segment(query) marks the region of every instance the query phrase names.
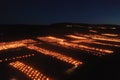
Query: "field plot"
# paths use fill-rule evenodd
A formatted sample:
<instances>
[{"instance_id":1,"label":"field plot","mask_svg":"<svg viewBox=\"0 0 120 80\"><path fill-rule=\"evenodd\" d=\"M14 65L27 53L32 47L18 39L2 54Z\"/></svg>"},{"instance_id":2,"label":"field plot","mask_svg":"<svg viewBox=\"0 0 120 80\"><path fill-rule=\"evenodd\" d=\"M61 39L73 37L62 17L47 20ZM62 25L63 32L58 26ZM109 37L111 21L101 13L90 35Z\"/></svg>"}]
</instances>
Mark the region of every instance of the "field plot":
<instances>
[{"instance_id":1,"label":"field plot","mask_svg":"<svg viewBox=\"0 0 120 80\"><path fill-rule=\"evenodd\" d=\"M65 26L63 30L63 26L60 30L56 31L56 27L51 29L45 35L45 31L49 30L47 28L43 31L44 35L37 35L27 38L15 40L5 41L2 40L0 43L0 79L5 80L108 80L106 79L113 80L120 80L118 78L120 70L119 68L120 66L120 34L118 31L119 27L110 27L106 26L102 27L95 27L91 26L87 27L78 27L80 26L75 27L71 27Z\"/></svg>"}]
</instances>

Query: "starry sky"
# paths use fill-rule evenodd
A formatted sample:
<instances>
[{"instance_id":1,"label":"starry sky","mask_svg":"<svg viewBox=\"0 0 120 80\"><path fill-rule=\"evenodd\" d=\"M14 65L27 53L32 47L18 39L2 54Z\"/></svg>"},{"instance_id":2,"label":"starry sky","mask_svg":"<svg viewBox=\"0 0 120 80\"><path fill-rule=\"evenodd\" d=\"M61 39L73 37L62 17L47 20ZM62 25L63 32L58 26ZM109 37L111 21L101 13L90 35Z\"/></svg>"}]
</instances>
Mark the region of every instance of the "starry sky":
<instances>
[{"instance_id":1,"label":"starry sky","mask_svg":"<svg viewBox=\"0 0 120 80\"><path fill-rule=\"evenodd\" d=\"M120 25L120 0L0 0L0 24L38 24L36 25L43 24L49 24L63 22L83 23L98 24L116 24Z\"/></svg>"}]
</instances>

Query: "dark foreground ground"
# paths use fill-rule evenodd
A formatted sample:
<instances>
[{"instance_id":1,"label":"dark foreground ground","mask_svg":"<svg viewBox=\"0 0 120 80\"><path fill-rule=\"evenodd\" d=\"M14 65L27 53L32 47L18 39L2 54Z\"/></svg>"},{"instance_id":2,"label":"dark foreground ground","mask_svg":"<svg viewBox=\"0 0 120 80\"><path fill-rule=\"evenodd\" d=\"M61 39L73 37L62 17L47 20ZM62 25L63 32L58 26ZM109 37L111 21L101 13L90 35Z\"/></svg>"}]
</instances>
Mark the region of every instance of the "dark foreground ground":
<instances>
[{"instance_id":1,"label":"dark foreground ground","mask_svg":"<svg viewBox=\"0 0 120 80\"><path fill-rule=\"evenodd\" d=\"M94 53L90 52L87 52L83 50L74 49L70 48L71 49L65 48L60 46L52 45L49 43L36 39L36 37L40 37L49 36L47 35L55 36L61 38L67 38L63 35L76 33L89 34L98 34L105 33L118 34L117 38L120 38L120 26L106 26L105 24L103 29L100 28L104 26L102 25L85 25L79 26L78 24L76 25L67 25L66 27L66 24L53 24L55 25L47 26L32 26L20 25L6 26L2 25L0 31L0 42L12 42L25 39L31 39L37 41L37 42L35 45L35 46L40 47L54 51L66 55L83 62L83 64L70 73L66 73L66 70L72 67L73 66L65 62L63 62L55 58L50 57L52 56L47 56L43 54L40 54L40 53L33 50L28 49L25 47L20 47L12 49L2 50L0 52L0 60L3 60L7 58L12 58L17 56L21 56L29 54L33 54L35 55L27 58L25 58L12 60L8 61L0 62L0 80L31 80L30 78L20 71L10 66L9 67L9 63L17 61L20 61L26 64L30 65L34 68L41 71L46 75L51 77L52 79L57 80L120 80L120 47L115 47L103 46L103 47L108 48L114 51L114 53L109 55L97 56L92 54ZM120 45L120 43L118 42L107 42L105 43L110 43ZM91 30L90 26L92 29L97 31L97 33L91 32L88 31ZM92 46L97 47L101 47L101 46L91 44ZM43 44L39 44L40 41Z\"/></svg>"}]
</instances>

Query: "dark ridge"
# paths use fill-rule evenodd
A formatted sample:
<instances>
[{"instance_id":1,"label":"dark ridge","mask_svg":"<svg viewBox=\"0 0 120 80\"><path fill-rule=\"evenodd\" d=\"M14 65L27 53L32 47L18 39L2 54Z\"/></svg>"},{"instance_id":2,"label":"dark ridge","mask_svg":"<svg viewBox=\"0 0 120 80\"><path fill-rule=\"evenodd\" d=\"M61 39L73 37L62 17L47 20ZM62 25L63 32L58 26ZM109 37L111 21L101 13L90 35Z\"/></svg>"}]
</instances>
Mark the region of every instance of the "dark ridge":
<instances>
[{"instance_id":1,"label":"dark ridge","mask_svg":"<svg viewBox=\"0 0 120 80\"><path fill-rule=\"evenodd\" d=\"M59 26L64 25L74 25L87 26L110 26L114 27L112 26L116 27L120 27L120 25L114 24L95 24L83 23L73 23L70 22L66 23L54 23L50 25L53 26L57 26L61 25Z\"/></svg>"}]
</instances>

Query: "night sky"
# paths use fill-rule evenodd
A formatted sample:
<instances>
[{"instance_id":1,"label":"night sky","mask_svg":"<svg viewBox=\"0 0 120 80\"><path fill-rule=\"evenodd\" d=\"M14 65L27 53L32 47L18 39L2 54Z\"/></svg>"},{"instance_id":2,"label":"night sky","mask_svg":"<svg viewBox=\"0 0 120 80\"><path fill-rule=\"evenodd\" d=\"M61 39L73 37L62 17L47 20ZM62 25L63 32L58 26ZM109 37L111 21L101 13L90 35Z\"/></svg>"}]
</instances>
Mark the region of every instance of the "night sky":
<instances>
[{"instance_id":1,"label":"night sky","mask_svg":"<svg viewBox=\"0 0 120 80\"><path fill-rule=\"evenodd\" d=\"M103 24L119 24L120 26L120 0L0 0L0 24L49 24L59 22L65 22L82 23L86 23Z\"/></svg>"}]
</instances>

